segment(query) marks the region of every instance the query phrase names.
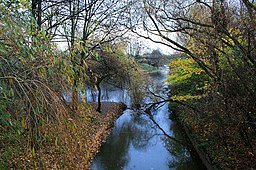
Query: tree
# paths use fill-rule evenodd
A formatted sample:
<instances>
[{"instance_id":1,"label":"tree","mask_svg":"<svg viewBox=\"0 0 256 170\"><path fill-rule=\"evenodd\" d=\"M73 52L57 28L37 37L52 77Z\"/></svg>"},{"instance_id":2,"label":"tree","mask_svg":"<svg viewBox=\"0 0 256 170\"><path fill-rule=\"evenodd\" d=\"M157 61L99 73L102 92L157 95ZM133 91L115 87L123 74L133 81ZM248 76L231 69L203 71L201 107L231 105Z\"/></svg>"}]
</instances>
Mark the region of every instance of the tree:
<instances>
[{"instance_id":1,"label":"tree","mask_svg":"<svg viewBox=\"0 0 256 170\"><path fill-rule=\"evenodd\" d=\"M66 113L60 95L60 89L65 88L66 82L63 75L60 70L62 66L60 59L56 54L49 40L46 35L38 30L36 36L33 28L33 24L29 24L33 19L28 14L30 11L26 4L16 3L10 3L6 1L2 4L0 3L1 18L0 23L2 24L0 34L0 76L0 115L1 123L5 122L5 126L13 132L17 133L17 131L23 135L28 135L31 148L37 149L41 141L42 131L40 131L40 121L47 123L51 121L57 120ZM9 118L3 121L4 117L8 117ZM5 7L9 5L9 9ZM20 120L22 120L21 126L20 124ZM9 120L11 123L7 123Z\"/></svg>"},{"instance_id":2,"label":"tree","mask_svg":"<svg viewBox=\"0 0 256 170\"><path fill-rule=\"evenodd\" d=\"M200 83L200 80L207 80L207 85L204 90L202 99L195 99L187 101L188 106L193 106L191 109L193 114L185 113L181 120L185 120L185 123L197 130L195 123L207 126L216 126L209 129L214 132L207 134L207 141L210 137L212 141L218 141L223 144L223 148L232 148L233 152L237 149L229 145L229 141L242 141L242 145L253 153L256 151L253 145L254 135L256 131L255 124L256 119L255 114L255 104L250 101L256 101L255 63L255 57L256 53L255 48L255 1L243 0L229 1L221 0L203 1L205 0L193 1L180 1L176 0L168 1L157 1L145 0L136 2L137 10L127 23L126 27L136 34L144 38L167 46L182 53L194 60L193 66L199 67L203 74L194 76L190 74L182 74L176 77L181 79L187 76L186 87L176 82L174 90L180 95L188 94L199 94L201 97L201 90L197 91L194 87L192 83ZM195 67L190 67L183 58L181 65L173 69L180 70L179 74L192 68L196 71ZM201 110L207 110L206 115L193 109L195 106ZM237 139L233 136L229 135L231 133L237 134ZM237 161L234 165L239 166L238 160L232 159ZM204 138L205 133L199 130ZM185 98L176 99L176 101L180 101ZM232 131L232 127L236 127L236 130ZM213 145L217 148L218 142ZM225 168L226 164L220 161ZM230 155L228 151L224 154ZM251 156L246 155L249 160ZM141 32L142 28L146 33ZM160 39L155 39L156 35ZM226 131L222 129L230 129Z\"/></svg>"},{"instance_id":3,"label":"tree","mask_svg":"<svg viewBox=\"0 0 256 170\"><path fill-rule=\"evenodd\" d=\"M37 24L37 26L40 30L42 23L42 0L32 0L31 11L32 9L32 14Z\"/></svg>"},{"instance_id":4,"label":"tree","mask_svg":"<svg viewBox=\"0 0 256 170\"><path fill-rule=\"evenodd\" d=\"M116 52L101 50L99 49L97 54L94 56L90 57L86 60L88 65L87 76L88 74L89 78L87 81L87 84L91 84L91 86L95 85L98 91L98 104L97 111L101 113L101 86L103 82L109 84L114 85L120 88L125 88L129 89L134 82L135 82L134 79L138 73L138 67L133 60L128 58L122 52L114 51Z\"/></svg>"},{"instance_id":5,"label":"tree","mask_svg":"<svg viewBox=\"0 0 256 170\"><path fill-rule=\"evenodd\" d=\"M94 52L94 50L103 44L114 40L122 36L125 32L123 28L118 26L118 22L121 20L123 13L129 5L120 1L98 0L65 0L61 1L55 0L51 1L33 0L31 6L33 17L35 18L37 25L41 30L46 32L47 36L54 42L66 42L68 46L68 50L71 60L71 70L68 72L73 93L72 94L73 108L77 108L78 95L77 93L82 86L86 77L84 68L86 59L88 57Z\"/></svg>"},{"instance_id":6,"label":"tree","mask_svg":"<svg viewBox=\"0 0 256 170\"><path fill-rule=\"evenodd\" d=\"M153 50L151 53L150 55L149 53L148 60L151 60L151 65L156 66L154 67L158 67L162 65L163 55L160 51L159 49L155 49L157 50Z\"/></svg>"},{"instance_id":7,"label":"tree","mask_svg":"<svg viewBox=\"0 0 256 170\"><path fill-rule=\"evenodd\" d=\"M92 54L94 49L100 46L106 42L109 42L114 40L118 37L125 33L122 30L118 29L117 24L122 14L121 12L126 6L120 4L120 1L106 1L108 0L102 1L95 0L93 1L85 1L83 5L84 5L83 19L82 22L83 24L81 41L78 42L78 46L76 51L80 51L77 58L77 53L73 60L73 73L74 71L73 94L72 101L76 105L74 102L77 102L78 97L77 96L77 92L79 85L83 82L78 82L79 77L83 76L84 72L80 70L84 67L84 62L85 62L87 57L88 57Z\"/></svg>"}]
</instances>

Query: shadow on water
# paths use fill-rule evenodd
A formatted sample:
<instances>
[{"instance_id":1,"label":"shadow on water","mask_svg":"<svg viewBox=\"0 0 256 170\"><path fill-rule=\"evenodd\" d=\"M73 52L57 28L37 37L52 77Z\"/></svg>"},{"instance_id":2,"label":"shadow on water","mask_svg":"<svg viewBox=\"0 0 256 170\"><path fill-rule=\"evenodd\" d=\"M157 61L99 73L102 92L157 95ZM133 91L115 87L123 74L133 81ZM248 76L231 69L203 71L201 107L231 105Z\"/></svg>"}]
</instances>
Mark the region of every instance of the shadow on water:
<instances>
[{"instance_id":1,"label":"shadow on water","mask_svg":"<svg viewBox=\"0 0 256 170\"><path fill-rule=\"evenodd\" d=\"M155 131L155 129L151 127L147 120L143 118L139 115L130 114L130 111L125 111L124 115L116 122L115 127L112 132L109 138L102 148L100 152L95 160L94 165L97 169L122 169L129 166L129 162L134 158L130 156L137 156L132 154L129 154L129 152L138 151L144 152L152 145L156 145L151 141L152 135L152 131ZM135 166L137 165L133 165L133 167Z\"/></svg>"},{"instance_id":2,"label":"shadow on water","mask_svg":"<svg viewBox=\"0 0 256 170\"><path fill-rule=\"evenodd\" d=\"M199 157L194 149L180 124L176 121L176 116L172 114L171 113L170 118L172 121L172 125L171 123L170 129L173 133L173 137L178 140L181 140L187 145L185 146L179 143L170 141L169 139L165 140L165 144L166 148L173 157L173 159L172 160L168 162L168 164L170 168L174 168L178 170L203 170L207 168L202 164L202 163Z\"/></svg>"},{"instance_id":3,"label":"shadow on water","mask_svg":"<svg viewBox=\"0 0 256 170\"><path fill-rule=\"evenodd\" d=\"M137 114L130 110L126 110L122 116L117 120L112 131L112 132L107 140L103 145L99 153L98 153L91 166L91 170L123 170L121 169L130 170L162 170L173 169L184 170L195 169L199 170L204 168L200 163L192 160L192 157L188 149L182 145L164 136L162 131L151 121L149 117L143 114ZM171 121L169 118L170 113L168 109L168 104L164 104L163 106L154 112L154 119L167 134L180 140L185 140L180 127L176 123ZM126 100L125 103L129 102L129 97L125 94L120 93L127 93L124 91L112 88L108 93L108 101L119 100L119 101ZM163 81L168 71L164 70L159 73L153 73L154 80L161 83L164 87ZM117 99L119 95L120 99Z\"/></svg>"}]
</instances>

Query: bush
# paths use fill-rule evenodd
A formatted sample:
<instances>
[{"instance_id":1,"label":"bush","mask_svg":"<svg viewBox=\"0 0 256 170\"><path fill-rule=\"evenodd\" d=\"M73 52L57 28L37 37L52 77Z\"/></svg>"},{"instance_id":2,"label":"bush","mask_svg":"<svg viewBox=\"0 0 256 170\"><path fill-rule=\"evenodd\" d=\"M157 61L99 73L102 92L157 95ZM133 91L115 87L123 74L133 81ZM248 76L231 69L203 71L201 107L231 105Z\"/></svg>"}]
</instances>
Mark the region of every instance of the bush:
<instances>
[{"instance_id":1,"label":"bush","mask_svg":"<svg viewBox=\"0 0 256 170\"><path fill-rule=\"evenodd\" d=\"M50 42L45 33L37 30L33 21L28 14L30 12L22 9L22 4L18 3L13 3L7 11L5 7L1 2L0 7L1 14L0 21L0 131L1 135L0 142L5 147L1 147L1 158L0 160L1 168L14 168L12 164L20 154L25 152L25 148L31 147L31 151L38 149L44 141L44 137L46 133L43 129L48 124L55 123L57 125L62 117L67 113L61 98L61 92L65 85L65 76L61 70L64 65L62 59L53 51L54 46Z\"/></svg>"}]
</instances>

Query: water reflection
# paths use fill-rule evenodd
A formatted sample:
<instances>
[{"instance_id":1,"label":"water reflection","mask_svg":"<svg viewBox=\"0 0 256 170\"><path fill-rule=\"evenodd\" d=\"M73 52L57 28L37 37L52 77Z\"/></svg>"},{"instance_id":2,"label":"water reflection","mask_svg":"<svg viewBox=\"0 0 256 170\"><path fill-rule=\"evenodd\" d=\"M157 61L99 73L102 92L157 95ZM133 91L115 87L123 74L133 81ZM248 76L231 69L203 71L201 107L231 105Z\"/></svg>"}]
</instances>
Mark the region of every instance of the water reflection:
<instances>
[{"instance_id":1,"label":"water reflection","mask_svg":"<svg viewBox=\"0 0 256 170\"><path fill-rule=\"evenodd\" d=\"M190 155L187 149L182 145L180 145L164 136L162 131L152 122L148 116L141 114L134 114L134 112L130 110L126 110L122 116L116 121L112 132L105 144L102 147L91 166L91 170L123 170L121 169L130 170L159 170L178 169L183 170L192 169L205 169L200 167L198 168L197 163L193 163ZM169 116L168 104L164 104L161 108L157 109L153 114L154 119L167 134L183 141L183 137L180 132L180 128L175 123L170 121ZM154 82L163 86L161 87L167 86L161 81L164 80L167 73L166 69L159 73L154 73ZM124 99L129 101L129 97L121 97L123 96L120 91L112 89L112 90L108 92L108 100L114 100L110 97L117 99Z\"/></svg>"},{"instance_id":2,"label":"water reflection","mask_svg":"<svg viewBox=\"0 0 256 170\"><path fill-rule=\"evenodd\" d=\"M106 101L111 102L122 102L129 106L131 105L131 98L130 98L128 90L124 89L122 89L106 84L102 85L100 86L102 86L101 89L102 89L101 94L101 100L102 102ZM96 89L86 88L85 93L80 95L84 95L86 101L89 102L96 102L97 100L98 95L98 91Z\"/></svg>"},{"instance_id":3,"label":"water reflection","mask_svg":"<svg viewBox=\"0 0 256 170\"><path fill-rule=\"evenodd\" d=\"M157 128L148 120L147 116L130 113L133 111L126 111L122 117L117 121L113 130L109 138L102 148L101 152L97 156L93 164L91 169L97 168L97 170L106 169L111 169L115 170L122 169L139 169L147 166L144 166L138 164L134 162L135 158L139 159L139 157L144 158L140 160L145 162L145 158L150 160L150 154L146 155L150 150L147 150L151 148L157 147L158 142L157 141L159 136L159 132ZM162 157L161 152L158 156ZM155 161L154 159L150 161Z\"/></svg>"},{"instance_id":4,"label":"water reflection","mask_svg":"<svg viewBox=\"0 0 256 170\"><path fill-rule=\"evenodd\" d=\"M198 157L192 147L191 144L186 136L184 130L183 132L182 128L177 122L173 121L173 122L170 127L170 128L173 133L173 137L178 140L181 141L187 145L185 146L177 142L173 142L173 141L167 138L165 138L165 144L166 148L173 157L173 159L168 162L168 164L170 168L174 168L178 170L202 170L206 169L199 158Z\"/></svg>"}]
</instances>

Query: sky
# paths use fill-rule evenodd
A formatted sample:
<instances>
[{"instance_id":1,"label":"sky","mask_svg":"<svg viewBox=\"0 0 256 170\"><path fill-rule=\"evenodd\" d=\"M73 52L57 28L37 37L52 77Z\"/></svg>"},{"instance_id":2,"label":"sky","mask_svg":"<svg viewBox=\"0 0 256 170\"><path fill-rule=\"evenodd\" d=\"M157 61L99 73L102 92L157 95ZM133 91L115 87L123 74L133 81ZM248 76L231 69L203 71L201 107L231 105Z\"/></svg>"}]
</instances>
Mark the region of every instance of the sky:
<instances>
[{"instance_id":1,"label":"sky","mask_svg":"<svg viewBox=\"0 0 256 170\"><path fill-rule=\"evenodd\" d=\"M133 34L131 34L127 36L130 37L130 45L135 48L139 44L142 48L140 52L140 54L150 53L154 50L159 49L162 53L167 55L175 53L175 51L169 47L160 43L156 43L152 41L138 36ZM151 33L146 33L146 31L145 31L141 29L137 30L140 34L146 36L150 36L153 40L161 42L162 41L161 38L155 35L149 34ZM176 40L174 33L170 38L174 40L175 38Z\"/></svg>"},{"instance_id":2,"label":"sky","mask_svg":"<svg viewBox=\"0 0 256 170\"><path fill-rule=\"evenodd\" d=\"M149 48L150 49L149 53L150 52L154 50L159 49L162 53L167 55L175 53L173 52L175 51L171 49L171 48L164 45L163 44L155 43L149 40L144 40L145 44L145 46Z\"/></svg>"},{"instance_id":3,"label":"sky","mask_svg":"<svg viewBox=\"0 0 256 170\"><path fill-rule=\"evenodd\" d=\"M132 53L129 51L133 51L134 54L137 47L140 46L140 55L147 54L145 53L150 53L154 50L160 49L158 50L160 50L162 54L169 55L175 53L175 51L169 47L160 43L156 43L152 41L138 36L132 33L128 33L127 36L130 40L129 44L127 48L126 53ZM68 47L67 42L57 42L57 45L60 50L66 50ZM159 36L153 35L151 33L150 37L155 40L157 41L161 41L161 38L157 37ZM143 35L149 35L149 33L146 33L144 30L140 29L139 28L139 33ZM172 36L172 39L175 39L175 36ZM134 50L130 50L130 48L134 48Z\"/></svg>"},{"instance_id":4,"label":"sky","mask_svg":"<svg viewBox=\"0 0 256 170\"><path fill-rule=\"evenodd\" d=\"M168 55L173 54L175 51L171 49L172 48L166 46L162 44L152 42L152 41L141 38L136 39L140 41L142 46L143 46L143 48L140 53L141 54L150 53L154 50L159 49L163 54ZM58 42L57 44L58 48L62 50L66 50L68 46L67 47L67 43L63 42Z\"/></svg>"}]
</instances>

